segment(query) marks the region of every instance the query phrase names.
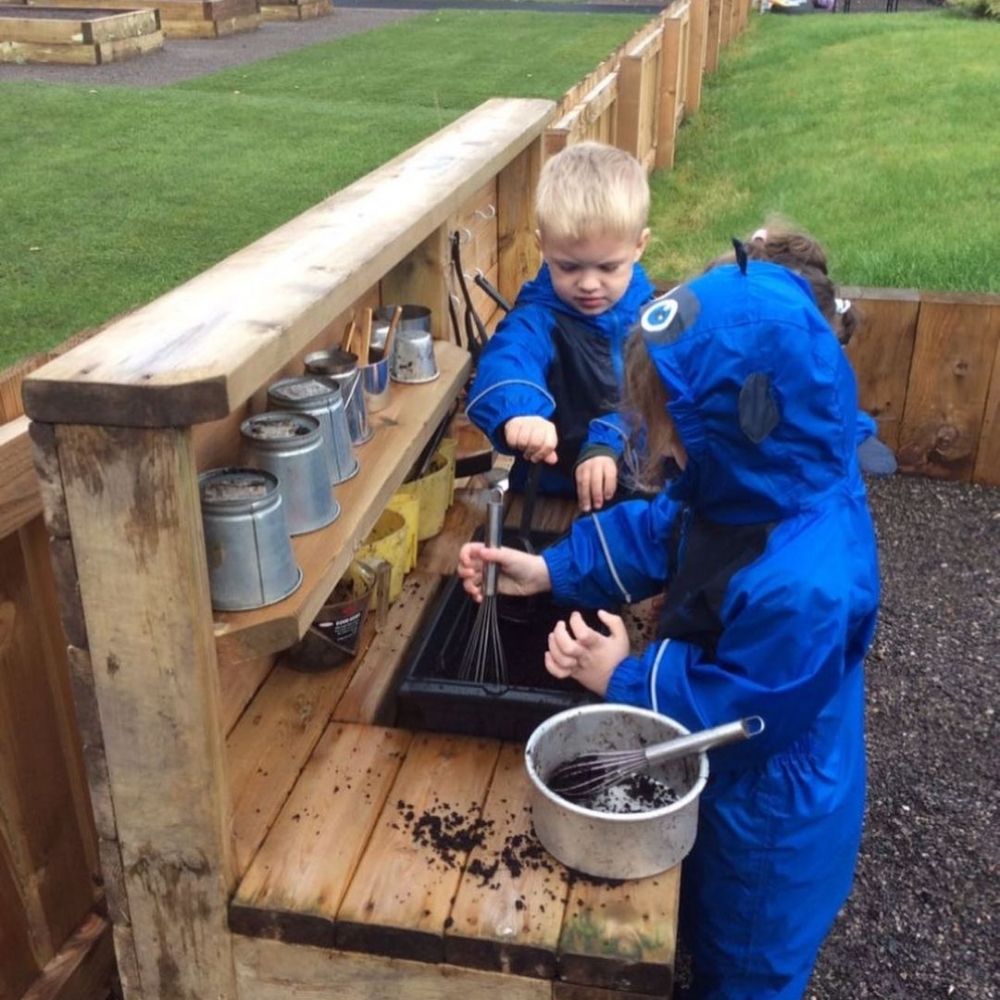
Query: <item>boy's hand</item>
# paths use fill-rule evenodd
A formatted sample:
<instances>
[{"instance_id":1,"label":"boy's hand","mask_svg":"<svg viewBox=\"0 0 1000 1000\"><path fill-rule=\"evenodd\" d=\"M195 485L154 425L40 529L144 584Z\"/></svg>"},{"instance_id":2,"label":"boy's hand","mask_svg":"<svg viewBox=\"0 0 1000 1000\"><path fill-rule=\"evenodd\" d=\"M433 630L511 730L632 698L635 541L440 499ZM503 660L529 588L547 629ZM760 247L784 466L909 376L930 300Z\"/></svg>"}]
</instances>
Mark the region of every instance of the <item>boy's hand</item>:
<instances>
[{"instance_id":1,"label":"boy's hand","mask_svg":"<svg viewBox=\"0 0 1000 1000\"><path fill-rule=\"evenodd\" d=\"M579 508L584 512L601 509L605 502L612 499L617 489L617 462L609 455L597 455L580 463L576 467L575 474Z\"/></svg>"},{"instance_id":2,"label":"boy's hand","mask_svg":"<svg viewBox=\"0 0 1000 1000\"><path fill-rule=\"evenodd\" d=\"M543 557L507 547L489 548L480 542L471 542L462 546L459 555L457 571L465 590L479 603L483 598L483 574L486 563L492 562L498 565L497 589L499 593L517 596L527 596L552 589L547 565Z\"/></svg>"},{"instance_id":3,"label":"boy's hand","mask_svg":"<svg viewBox=\"0 0 1000 1000\"><path fill-rule=\"evenodd\" d=\"M602 610L597 615L611 633L607 636L589 627L579 612L573 612L568 622L560 621L549 635L545 664L548 671L557 678L571 677L588 689L603 697L606 693L613 671L630 653L629 639L622 618Z\"/></svg>"},{"instance_id":4,"label":"boy's hand","mask_svg":"<svg viewBox=\"0 0 1000 1000\"><path fill-rule=\"evenodd\" d=\"M558 437L555 425L547 419L537 416L514 417L506 422L504 429L505 438L509 448L524 455L525 459L531 462L543 462L554 465L557 461L557 453Z\"/></svg>"}]
</instances>

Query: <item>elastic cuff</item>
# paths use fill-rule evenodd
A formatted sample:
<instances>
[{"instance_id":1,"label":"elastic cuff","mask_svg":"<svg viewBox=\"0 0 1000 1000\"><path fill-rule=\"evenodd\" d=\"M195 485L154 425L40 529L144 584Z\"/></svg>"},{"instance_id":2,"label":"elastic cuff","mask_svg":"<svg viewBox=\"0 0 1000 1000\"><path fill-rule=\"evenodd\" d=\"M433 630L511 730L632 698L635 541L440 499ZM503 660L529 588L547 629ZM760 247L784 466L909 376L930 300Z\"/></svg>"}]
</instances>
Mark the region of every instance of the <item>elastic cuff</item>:
<instances>
[{"instance_id":1,"label":"elastic cuff","mask_svg":"<svg viewBox=\"0 0 1000 1000\"><path fill-rule=\"evenodd\" d=\"M601 444L585 444L580 451L579 456L574 464L574 469L578 467L583 462L596 457L603 456L609 457L617 463L619 457L619 453L609 446Z\"/></svg>"},{"instance_id":2,"label":"elastic cuff","mask_svg":"<svg viewBox=\"0 0 1000 1000\"><path fill-rule=\"evenodd\" d=\"M620 663L612 675L605 696L606 701L648 708L652 707L649 695L649 681L648 672L642 660L636 657L629 656Z\"/></svg>"},{"instance_id":3,"label":"elastic cuff","mask_svg":"<svg viewBox=\"0 0 1000 1000\"><path fill-rule=\"evenodd\" d=\"M553 596L559 601L570 604L575 596L575 575L572 571L570 545L559 545L545 550L541 554L545 561L548 568Z\"/></svg>"}]
</instances>

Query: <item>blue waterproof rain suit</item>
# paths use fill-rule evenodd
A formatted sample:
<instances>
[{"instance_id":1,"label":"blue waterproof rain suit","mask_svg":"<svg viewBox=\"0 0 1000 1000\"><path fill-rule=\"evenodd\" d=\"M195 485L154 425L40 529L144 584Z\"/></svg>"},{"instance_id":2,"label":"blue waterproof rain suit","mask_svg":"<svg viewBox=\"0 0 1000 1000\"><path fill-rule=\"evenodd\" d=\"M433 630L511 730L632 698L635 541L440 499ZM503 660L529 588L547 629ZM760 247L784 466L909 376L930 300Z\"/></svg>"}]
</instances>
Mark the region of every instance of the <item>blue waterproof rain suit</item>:
<instances>
[{"instance_id":1,"label":"blue waterproof rain suit","mask_svg":"<svg viewBox=\"0 0 1000 1000\"><path fill-rule=\"evenodd\" d=\"M467 415L490 438L496 450L510 454L504 436L504 424L513 417L538 415L555 423L558 436L558 465L544 467L539 486L543 493L576 496L574 466L581 457L601 453L621 457L627 436L617 409L623 372L623 344L642 307L650 300L655 290L639 264L635 264L629 285L621 299L600 316L585 315L557 297L545 264L534 279L522 286L513 310L500 324L480 357L466 408ZM512 474L512 486L521 486L526 475L524 463L518 461Z\"/></svg>"},{"instance_id":2,"label":"blue waterproof rain suit","mask_svg":"<svg viewBox=\"0 0 1000 1000\"><path fill-rule=\"evenodd\" d=\"M615 668L607 700L654 708L695 730L755 714L766 719L766 732L752 741L711 752L711 779L701 798L698 839L683 867L680 928L694 958L695 997L723 1000L801 997L820 945L850 888L860 838L864 798L863 659L875 627L879 585L874 535L856 455L856 387L851 367L801 279L777 265L750 261L746 275L735 265L720 267L657 300L643 312L641 323L653 363L667 390L671 415L690 458L685 472L652 501L629 501L578 521L569 537L544 553L557 598L591 606L640 600L667 584L657 641Z\"/></svg>"}]
</instances>

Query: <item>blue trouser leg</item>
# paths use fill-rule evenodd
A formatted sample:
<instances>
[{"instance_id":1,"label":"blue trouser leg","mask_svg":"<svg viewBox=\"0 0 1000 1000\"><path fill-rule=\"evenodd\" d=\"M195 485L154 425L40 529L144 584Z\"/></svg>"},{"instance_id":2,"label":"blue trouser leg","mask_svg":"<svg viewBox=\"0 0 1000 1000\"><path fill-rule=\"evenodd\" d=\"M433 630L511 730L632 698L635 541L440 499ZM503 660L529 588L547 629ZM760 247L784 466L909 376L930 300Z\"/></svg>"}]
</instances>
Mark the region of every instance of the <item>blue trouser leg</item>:
<instances>
[{"instance_id":1,"label":"blue trouser leg","mask_svg":"<svg viewBox=\"0 0 1000 1000\"><path fill-rule=\"evenodd\" d=\"M860 732L817 760L814 752L778 755L754 771L716 775L701 798L697 844L682 866L681 933L692 956L694 984L691 996L700 1000L799 1000L805 991L817 952L850 888L860 839L864 793L864 758Z\"/></svg>"}]
</instances>

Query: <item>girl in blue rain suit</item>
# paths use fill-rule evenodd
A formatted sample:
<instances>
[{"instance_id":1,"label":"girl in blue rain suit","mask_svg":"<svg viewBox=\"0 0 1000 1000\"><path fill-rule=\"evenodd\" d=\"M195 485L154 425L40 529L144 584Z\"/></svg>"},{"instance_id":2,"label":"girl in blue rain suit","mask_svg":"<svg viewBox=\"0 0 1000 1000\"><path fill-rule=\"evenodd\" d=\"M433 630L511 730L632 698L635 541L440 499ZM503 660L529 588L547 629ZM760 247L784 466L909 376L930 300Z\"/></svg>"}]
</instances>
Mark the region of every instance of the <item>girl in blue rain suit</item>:
<instances>
[{"instance_id":1,"label":"girl in blue rain suit","mask_svg":"<svg viewBox=\"0 0 1000 1000\"><path fill-rule=\"evenodd\" d=\"M745 261L713 270L646 307L628 350L627 395L652 379L670 419L642 402L651 441L665 440L684 472L651 501L629 501L577 521L569 537L538 556L474 544L463 547L459 569L467 590L478 598L484 560L498 562L501 592L526 594L551 588L560 601L592 605L637 601L667 585L657 639L641 653L631 655L621 619L601 611L608 634L591 629L575 614L550 635L546 666L558 676L573 676L611 701L653 708L694 730L758 714L768 727L757 739L710 753L710 782L701 797L697 840L682 869L681 931L693 958L693 996L718 1000L802 997L821 942L850 889L861 832L865 777L863 722L863 659L874 630L879 587L874 535L855 453L856 387L850 366L802 279L776 264ZM669 436L654 432L658 418Z\"/></svg>"}]
</instances>

